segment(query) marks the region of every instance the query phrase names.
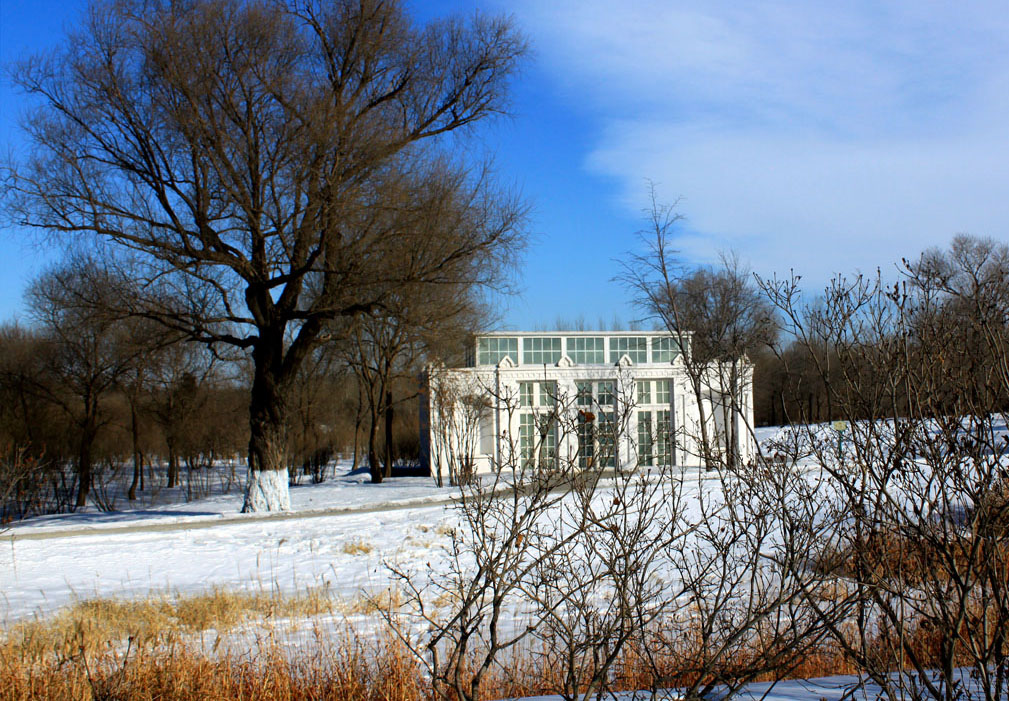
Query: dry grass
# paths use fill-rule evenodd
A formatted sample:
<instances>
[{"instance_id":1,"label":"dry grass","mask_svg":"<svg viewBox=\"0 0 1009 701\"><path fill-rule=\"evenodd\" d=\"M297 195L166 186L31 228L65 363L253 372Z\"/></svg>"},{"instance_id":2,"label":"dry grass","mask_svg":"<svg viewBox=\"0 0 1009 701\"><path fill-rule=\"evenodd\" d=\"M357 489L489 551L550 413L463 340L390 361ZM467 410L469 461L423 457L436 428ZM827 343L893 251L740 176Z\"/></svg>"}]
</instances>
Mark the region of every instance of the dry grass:
<instances>
[{"instance_id":1,"label":"dry grass","mask_svg":"<svg viewBox=\"0 0 1009 701\"><path fill-rule=\"evenodd\" d=\"M353 540L344 544L342 548L343 553L351 555L368 554L373 551L373 546L370 544L362 540Z\"/></svg>"},{"instance_id":2,"label":"dry grass","mask_svg":"<svg viewBox=\"0 0 1009 701\"><path fill-rule=\"evenodd\" d=\"M389 631L364 639L348 626L326 632L316 623L311 638L303 639L297 646L285 648L269 633L254 640L255 654L234 654L229 646L207 650L190 634L211 629L221 632L253 622L259 631L270 630L268 621L284 618L307 618L327 612L373 614L378 608L395 610L402 602L399 591L391 589L374 596L362 596L348 604L333 604L323 591L285 599L267 595L217 591L198 596L140 601L100 600L82 602L49 619L16 624L0 643L0 699L107 700L128 699L273 701L277 700L428 701L436 697L418 659ZM492 668L482 686L483 698L505 698L557 692L562 688L561 672L545 649L526 648L517 650ZM629 653L621 663L614 690L647 688L656 678L641 659ZM810 655L792 676L822 676L850 669L838 666L835 657ZM662 679L667 683L686 671L672 666L662 671Z\"/></svg>"},{"instance_id":3,"label":"dry grass","mask_svg":"<svg viewBox=\"0 0 1009 701\"><path fill-rule=\"evenodd\" d=\"M335 610L344 615L362 616L387 611L399 611L404 604L402 592L395 588L390 588L375 594L362 593L353 599L341 601L337 603Z\"/></svg>"},{"instance_id":4,"label":"dry grass","mask_svg":"<svg viewBox=\"0 0 1009 701\"><path fill-rule=\"evenodd\" d=\"M255 701L358 701L421 701L431 694L407 650L391 639L366 645L352 635L342 635L334 642L317 633L318 639L308 652L294 658L277 647L269 648L252 659L228 656L214 657L179 644L160 651L132 651L120 653L108 649L89 655L81 653L62 659L54 658L29 665L18 659L9 645L0 646L0 701L30 699L61 701L93 701L119 699L157 699L167 701L194 701L207 699Z\"/></svg>"},{"instance_id":5,"label":"dry grass","mask_svg":"<svg viewBox=\"0 0 1009 701\"><path fill-rule=\"evenodd\" d=\"M0 644L0 701L11 699L97 700L128 699L273 701L277 700L428 701L436 697L419 661L389 629L364 639L349 625L324 631L318 623L294 647L285 647L272 635L270 622L279 619L307 619L322 614L373 614L378 610L396 610L403 604L400 592L391 588L374 596L361 596L348 603L332 602L324 591L312 591L288 599L264 594L215 591L199 596L139 601L101 600L81 602L50 619L19 623L9 629ZM547 647L518 649L494 665L482 684L483 698L509 698L559 692L563 687L562 670ZM613 691L678 686L697 679L697 641L682 635L666 642L667 653L656 667L647 663L641 652L628 646L612 677ZM761 678L806 678L855 673L859 671L836 649L826 645L781 659L781 665ZM191 634L206 630L248 632L250 623L260 636L236 649L256 651L236 655L234 645L213 646L209 651ZM747 650L738 647L714 674L720 679L733 678L735 666L747 666ZM922 646L932 642L923 635Z\"/></svg>"},{"instance_id":6,"label":"dry grass","mask_svg":"<svg viewBox=\"0 0 1009 701\"><path fill-rule=\"evenodd\" d=\"M259 592L237 592L220 590L172 599L165 597L133 601L114 599L98 599L82 601L49 618L16 623L5 632L4 643L8 652L33 663L53 654L67 658L75 654L93 654L106 647L129 643L136 649L150 649L173 645L185 635L210 630L226 632L241 624L287 618L304 618L334 611L333 603L325 589L311 589L296 596L285 597Z\"/></svg>"},{"instance_id":7,"label":"dry grass","mask_svg":"<svg viewBox=\"0 0 1009 701\"><path fill-rule=\"evenodd\" d=\"M12 641L0 646L0 701L19 699L83 700L144 699L171 701L194 701L206 699L254 701L359 701L432 701L436 696L420 665L408 649L389 633L377 640L365 641L348 628L328 635L315 628L315 638L293 652L261 643L254 657L235 655L215 655L179 641L156 649L97 646L89 652L69 650L26 660ZM481 687L483 698L494 699L553 693L562 688L561 670L541 652L527 649L516 652L492 668ZM656 678L640 659L626 655L612 690L647 689ZM811 655L788 676L821 676L850 671L850 666L839 666L835 655ZM672 667L662 673L661 686L669 686L683 670Z\"/></svg>"}]
</instances>

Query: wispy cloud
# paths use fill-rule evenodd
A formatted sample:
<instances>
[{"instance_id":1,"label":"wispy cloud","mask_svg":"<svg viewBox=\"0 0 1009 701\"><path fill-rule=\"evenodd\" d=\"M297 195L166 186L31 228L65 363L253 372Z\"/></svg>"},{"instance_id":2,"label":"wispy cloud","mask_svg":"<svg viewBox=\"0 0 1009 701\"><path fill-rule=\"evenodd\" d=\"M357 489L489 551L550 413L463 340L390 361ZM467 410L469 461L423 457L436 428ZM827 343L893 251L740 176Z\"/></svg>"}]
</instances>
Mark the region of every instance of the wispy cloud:
<instances>
[{"instance_id":1,"label":"wispy cloud","mask_svg":"<svg viewBox=\"0 0 1009 701\"><path fill-rule=\"evenodd\" d=\"M703 258L726 246L738 247L761 272L796 267L821 280L832 271L874 267L946 241L957 231L1004 237L1009 233L1009 24L1003 7L994 4L738 2L689 3L661 0L616 3L591 0L525 1L518 6L518 18L532 34L542 64L567 98L588 110L597 125L597 145L584 159L587 169L619 179L622 201L636 212L643 204L646 177L657 182L666 199L683 196L682 210L690 219L684 252Z\"/></svg>"}]
</instances>

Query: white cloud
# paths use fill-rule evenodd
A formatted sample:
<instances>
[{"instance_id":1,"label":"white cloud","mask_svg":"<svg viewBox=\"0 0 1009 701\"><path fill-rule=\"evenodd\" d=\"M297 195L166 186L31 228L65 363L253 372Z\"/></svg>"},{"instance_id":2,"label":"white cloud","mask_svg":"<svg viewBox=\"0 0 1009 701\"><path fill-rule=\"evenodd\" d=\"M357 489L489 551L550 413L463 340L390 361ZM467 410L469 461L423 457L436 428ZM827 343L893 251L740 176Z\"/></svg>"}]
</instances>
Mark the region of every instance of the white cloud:
<instances>
[{"instance_id":1,"label":"white cloud","mask_svg":"<svg viewBox=\"0 0 1009 701\"><path fill-rule=\"evenodd\" d=\"M542 65L569 99L588 111L598 128L597 143L585 163L591 171L620 179L622 200L634 213L642 209L645 177L656 181L665 199L683 196L682 210L689 218L691 238L683 242L685 251L704 258L726 244L739 248L758 270L804 269L824 280L831 270L865 269L949 240L958 231L1009 238L1009 28L1002 8L994 4L886 3L692 3L644 0L629 3L529 0L519 5L518 17L531 33Z\"/></svg>"}]
</instances>

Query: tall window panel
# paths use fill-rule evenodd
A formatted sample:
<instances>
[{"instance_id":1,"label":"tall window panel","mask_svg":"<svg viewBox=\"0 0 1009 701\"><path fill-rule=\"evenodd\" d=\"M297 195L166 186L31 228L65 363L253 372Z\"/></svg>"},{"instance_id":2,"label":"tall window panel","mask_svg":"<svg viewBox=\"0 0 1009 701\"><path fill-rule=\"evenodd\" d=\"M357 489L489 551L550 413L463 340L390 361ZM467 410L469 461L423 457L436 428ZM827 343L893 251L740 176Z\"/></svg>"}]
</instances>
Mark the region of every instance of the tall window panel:
<instances>
[{"instance_id":1,"label":"tall window panel","mask_svg":"<svg viewBox=\"0 0 1009 701\"><path fill-rule=\"evenodd\" d=\"M595 452L594 440L595 436L595 426L594 417L584 412L580 412L577 425L578 462L579 468L589 468L594 466Z\"/></svg>"},{"instance_id":2,"label":"tall window panel","mask_svg":"<svg viewBox=\"0 0 1009 701\"><path fill-rule=\"evenodd\" d=\"M505 357L509 357L511 361L517 364L518 360L518 339L514 337L483 337L478 339L478 359L478 365L497 365Z\"/></svg>"},{"instance_id":3,"label":"tall window panel","mask_svg":"<svg viewBox=\"0 0 1009 701\"><path fill-rule=\"evenodd\" d=\"M558 435L556 416L552 414L536 414L529 412L520 413L519 437L519 445L520 457L523 467L556 468Z\"/></svg>"},{"instance_id":4,"label":"tall window panel","mask_svg":"<svg viewBox=\"0 0 1009 701\"><path fill-rule=\"evenodd\" d=\"M615 467L617 444L617 425L614 412L602 412L598 417L597 437L598 443L598 452L596 463L598 467Z\"/></svg>"},{"instance_id":5,"label":"tall window panel","mask_svg":"<svg viewBox=\"0 0 1009 701\"><path fill-rule=\"evenodd\" d=\"M671 412L668 410L661 410L656 413L655 442L655 458L658 465L663 466L675 465L674 437L673 434L674 427L671 418Z\"/></svg>"},{"instance_id":6,"label":"tall window panel","mask_svg":"<svg viewBox=\"0 0 1009 701\"><path fill-rule=\"evenodd\" d=\"M520 422L519 429L519 450L520 456L523 466L531 466L536 443L535 416L531 413L522 413L519 418Z\"/></svg>"},{"instance_id":7,"label":"tall window panel","mask_svg":"<svg viewBox=\"0 0 1009 701\"><path fill-rule=\"evenodd\" d=\"M654 461L653 448L652 413L649 411L638 412L637 434L638 439L637 443L638 463L641 466L652 466Z\"/></svg>"},{"instance_id":8,"label":"tall window panel","mask_svg":"<svg viewBox=\"0 0 1009 701\"><path fill-rule=\"evenodd\" d=\"M520 407L531 407L535 406L535 382L519 382L519 391Z\"/></svg>"},{"instance_id":9,"label":"tall window panel","mask_svg":"<svg viewBox=\"0 0 1009 701\"><path fill-rule=\"evenodd\" d=\"M605 339L602 337L568 337L566 340L566 353L571 360L578 364L605 364Z\"/></svg>"},{"instance_id":10,"label":"tall window panel","mask_svg":"<svg viewBox=\"0 0 1009 701\"><path fill-rule=\"evenodd\" d=\"M615 381L602 381L597 383L596 388L596 400L601 407L609 407L614 406L616 402L615 385Z\"/></svg>"},{"instance_id":11,"label":"tall window panel","mask_svg":"<svg viewBox=\"0 0 1009 701\"><path fill-rule=\"evenodd\" d=\"M651 381L647 380L638 380L636 383L636 403L639 405L648 405L652 403L651 398Z\"/></svg>"},{"instance_id":12,"label":"tall window panel","mask_svg":"<svg viewBox=\"0 0 1009 701\"><path fill-rule=\"evenodd\" d=\"M523 364L554 364L560 361L562 341L561 337L532 337L523 339Z\"/></svg>"},{"instance_id":13,"label":"tall window panel","mask_svg":"<svg viewBox=\"0 0 1009 701\"><path fill-rule=\"evenodd\" d=\"M610 337L610 363L615 363L619 361L622 356L626 354L634 364L640 364L647 363L647 337Z\"/></svg>"},{"instance_id":14,"label":"tall window panel","mask_svg":"<svg viewBox=\"0 0 1009 701\"><path fill-rule=\"evenodd\" d=\"M557 402L557 397L558 389L556 381L546 381L538 383L539 407L555 407Z\"/></svg>"},{"instance_id":15,"label":"tall window panel","mask_svg":"<svg viewBox=\"0 0 1009 701\"><path fill-rule=\"evenodd\" d=\"M541 468L555 468L557 457L558 429L556 417L552 414L540 414L536 416L539 442L539 464Z\"/></svg>"},{"instance_id":16,"label":"tall window panel","mask_svg":"<svg viewBox=\"0 0 1009 701\"><path fill-rule=\"evenodd\" d=\"M665 380L657 380L655 383L656 392L655 393L655 403L661 405L667 406L670 405L672 397L671 388L671 381L667 379Z\"/></svg>"}]
</instances>

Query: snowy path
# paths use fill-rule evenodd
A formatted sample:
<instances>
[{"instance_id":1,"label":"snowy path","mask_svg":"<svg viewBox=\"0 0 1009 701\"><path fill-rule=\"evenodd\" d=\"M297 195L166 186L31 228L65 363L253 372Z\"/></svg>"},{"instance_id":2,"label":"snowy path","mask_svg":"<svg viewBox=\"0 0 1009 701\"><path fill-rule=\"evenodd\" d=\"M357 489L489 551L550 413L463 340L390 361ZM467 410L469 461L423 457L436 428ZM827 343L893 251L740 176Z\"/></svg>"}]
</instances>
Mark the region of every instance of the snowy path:
<instances>
[{"instance_id":1,"label":"snowy path","mask_svg":"<svg viewBox=\"0 0 1009 701\"><path fill-rule=\"evenodd\" d=\"M417 508L421 506L447 506L454 502L454 497L447 496L439 499L422 499L328 508L319 510L239 514L229 516L213 514L210 518L199 515L152 523L120 522L61 528L32 529L28 527L11 530L0 534L4 539L15 541L43 540L92 535L113 535L205 529L231 524L245 524L269 521L281 521L320 518L332 516L375 513ZM155 512L158 517L164 517L163 512Z\"/></svg>"}]
</instances>

